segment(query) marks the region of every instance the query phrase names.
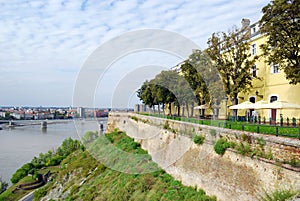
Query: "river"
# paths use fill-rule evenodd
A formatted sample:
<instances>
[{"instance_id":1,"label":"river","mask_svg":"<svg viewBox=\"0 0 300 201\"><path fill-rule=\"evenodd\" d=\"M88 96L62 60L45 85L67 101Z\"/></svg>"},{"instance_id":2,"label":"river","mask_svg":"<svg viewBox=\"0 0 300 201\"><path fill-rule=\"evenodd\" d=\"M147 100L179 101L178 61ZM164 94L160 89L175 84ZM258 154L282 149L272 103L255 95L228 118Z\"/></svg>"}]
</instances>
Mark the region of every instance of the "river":
<instances>
[{"instance_id":1,"label":"river","mask_svg":"<svg viewBox=\"0 0 300 201\"><path fill-rule=\"evenodd\" d=\"M94 131L99 130L99 124L94 120L66 120L66 122L61 123L48 124L46 131L41 129L40 125L18 127L9 129L0 130L0 177L5 181L11 184L10 179L13 173L20 167L25 163L30 162L33 157L38 155L42 152L46 152L49 150L54 150L61 144L63 140L69 137L75 139L79 139L79 136L82 136L85 132L90 130ZM108 119L104 118L97 121L104 124L104 130Z\"/></svg>"}]
</instances>

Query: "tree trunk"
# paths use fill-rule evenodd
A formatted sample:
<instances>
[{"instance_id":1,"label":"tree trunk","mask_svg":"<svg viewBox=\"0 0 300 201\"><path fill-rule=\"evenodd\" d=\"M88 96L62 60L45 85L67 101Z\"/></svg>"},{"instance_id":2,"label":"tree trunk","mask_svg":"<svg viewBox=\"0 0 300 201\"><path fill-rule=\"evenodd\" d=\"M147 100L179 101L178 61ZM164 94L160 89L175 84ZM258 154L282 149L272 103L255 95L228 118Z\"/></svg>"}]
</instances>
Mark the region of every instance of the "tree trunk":
<instances>
[{"instance_id":1,"label":"tree trunk","mask_svg":"<svg viewBox=\"0 0 300 201\"><path fill-rule=\"evenodd\" d=\"M194 102L192 102L191 105L191 117L195 116L194 115Z\"/></svg>"},{"instance_id":2,"label":"tree trunk","mask_svg":"<svg viewBox=\"0 0 300 201\"><path fill-rule=\"evenodd\" d=\"M237 105L237 95L231 99L232 103L232 105ZM237 116L237 111L238 110L234 109L232 111L232 116L236 118Z\"/></svg>"},{"instance_id":3,"label":"tree trunk","mask_svg":"<svg viewBox=\"0 0 300 201\"><path fill-rule=\"evenodd\" d=\"M190 117L189 112L189 107L187 102L186 105L187 115L188 119Z\"/></svg>"},{"instance_id":4,"label":"tree trunk","mask_svg":"<svg viewBox=\"0 0 300 201\"><path fill-rule=\"evenodd\" d=\"M177 116L180 116L180 106L178 104L177 112Z\"/></svg>"},{"instance_id":5,"label":"tree trunk","mask_svg":"<svg viewBox=\"0 0 300 201\"><path fill-rule=\"evenodd\" d=\"M163 102L162 106L163 112L165 116L165 104Z\"/></svg>"},{"instance_id":6,"label":"tree trunk","mask_svg":"<svg viewBox=\"0 0 300 201\"><path fill-rule=\"evenodd\" d=\"M169 113L170 117L172 114L171 107L171 103L169 103Z\"/></svg>"},{"instance_id":7,"label":"tree trunk","mask_svg":"<svg viewBox=\"0 0 300 201\"><path fill-rule=\"evenodd\" d=\"M158 112L160 116L160 104L158 104Z\"/></svg>"}]
</instances>

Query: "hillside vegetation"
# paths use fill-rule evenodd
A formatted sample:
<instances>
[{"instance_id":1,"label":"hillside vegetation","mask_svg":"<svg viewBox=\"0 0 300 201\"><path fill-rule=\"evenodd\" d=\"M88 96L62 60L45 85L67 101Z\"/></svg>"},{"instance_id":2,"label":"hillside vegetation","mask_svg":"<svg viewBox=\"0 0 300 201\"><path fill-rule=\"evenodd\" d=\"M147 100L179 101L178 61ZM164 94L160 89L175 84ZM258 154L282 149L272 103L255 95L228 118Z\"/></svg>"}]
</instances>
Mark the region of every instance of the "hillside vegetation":
<instances>
[{"instance_id":1,"label":"hillside vegetation","mask_svg":"<svg viewBox=\"0 0 300 201\"><path fill-rule=\"evenodd\" d=\"M37 200L96 200L155 200L206 200L204 201L216 200L215 197L207 196L203 190L197 190L196 188L184 186L161 169L155 172L146 174L127 174L116 171L106 167L95 160L87 150L79 149L62 161L60 165L61 169L57 174L53 176L52 181L45 186L36 191L34 199ZM119 131L114 132L106 135L107 139L120 149L130 153L147 153L141 149L139 144L135 142L124 133ZM98 137L92 142L92 146L103 137Z\"/></svg>"}]
</instances>

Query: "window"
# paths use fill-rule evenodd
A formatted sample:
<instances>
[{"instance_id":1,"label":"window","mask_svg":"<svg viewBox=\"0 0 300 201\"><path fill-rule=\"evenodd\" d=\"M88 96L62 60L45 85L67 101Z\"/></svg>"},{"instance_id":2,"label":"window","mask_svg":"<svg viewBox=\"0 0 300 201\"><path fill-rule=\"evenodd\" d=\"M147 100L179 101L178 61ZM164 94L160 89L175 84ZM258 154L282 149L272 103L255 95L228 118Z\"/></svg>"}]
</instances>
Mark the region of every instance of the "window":
<instances>
[{"instance_id":1,"label":"window","mask_svg":"<svg viewBox=\"0 0 300 201\"><path fill-rule=\"evenodd\" d=\"M250 97L249 100L249 102L254 103L256 102L256 98L254 97Z\"/></svg>"},{"instance_id":2,"label":"window","mask_svg":"<svg viewBox=\"0 0 300 201\"><path fill-rule=\"evenodd\" d=\"M274 74L275 74L279 73L279 64L274 64L276 65L271 65L271 73Z\"/></svg>"},{"instance_id":3,"label":"window","mask_svg":"<svg viewBox=\"0 0 300 201\"><path fill-rule=\"evenodd\" d=\"M271 103L275 101L277 101L278 97L276 96L271 96L270 99L270 103Z\"/></svg>"},{"instance_id":4,"label":"window","mask_svg":"<svg viewBox=\"0 0 300 201\"><path fill-rule=\"evenodd\" d=\"M252 77L256 77L257 75L257 69L255 64L251 69L251 71Z\"/></svg>"},{"instance_id":5,"label":"window","mask_svg":"<svg viewBox=\"0 0 300 201\"><path fill-rule=\"evenodd\" d=\"M252 55L256 55L256 44L252 44L251 47L251 53Z\"/></svg>"},{"instance_id":6,"label":"window","mask_svg":"<svg viewBox=\"0 0 300 201\"><path fill-rule=\"evenodd\" d=\"M255 34L256 32L256 27L253 27L252 30L252 34Z\"/></svg>"}]
</instances>

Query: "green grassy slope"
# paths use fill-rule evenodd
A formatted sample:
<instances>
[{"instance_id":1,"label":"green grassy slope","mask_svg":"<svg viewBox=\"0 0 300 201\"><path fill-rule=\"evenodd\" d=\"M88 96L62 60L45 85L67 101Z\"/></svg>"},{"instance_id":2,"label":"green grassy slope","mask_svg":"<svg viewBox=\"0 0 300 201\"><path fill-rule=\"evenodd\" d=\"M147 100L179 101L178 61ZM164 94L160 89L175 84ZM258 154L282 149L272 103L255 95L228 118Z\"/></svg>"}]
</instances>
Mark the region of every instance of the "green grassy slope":
<instances>
[{"instance_id":1,"label":"green grassy slope","mask_svg":"<svg viewBox=\"0 0 300 201\"><path fill-rule=\"evenodd\" d=\"M35 200L40 200L40 198L46 195L50 198L64 200L122 200L170 200L174 201L178 200L182 201L183 200L206 200L204 201L217 200L213 197L207 196L203 190L198 190L195 188L183 186L180 182L176 180L166 173L161 169L155 172L146 174L127 174L107 168L92 157L87 150L84 151L78 150L61 162L61 169L58 174L53 177L52 181L40 189L35 194ZM141 146L135 142L124 133L119 131L116 131L110 134L107 134L107 139L120 149L130 153L147 153L139 147ZM91 146L97 145L97 141L102 139L98 137Z\"/></svg>"}]
</instances>

